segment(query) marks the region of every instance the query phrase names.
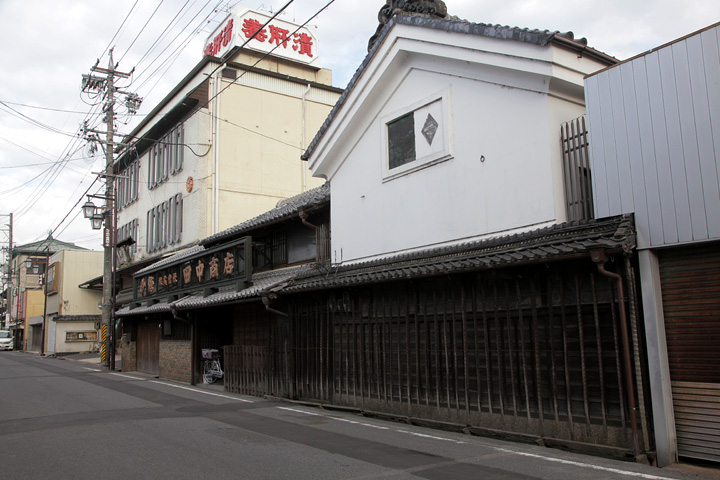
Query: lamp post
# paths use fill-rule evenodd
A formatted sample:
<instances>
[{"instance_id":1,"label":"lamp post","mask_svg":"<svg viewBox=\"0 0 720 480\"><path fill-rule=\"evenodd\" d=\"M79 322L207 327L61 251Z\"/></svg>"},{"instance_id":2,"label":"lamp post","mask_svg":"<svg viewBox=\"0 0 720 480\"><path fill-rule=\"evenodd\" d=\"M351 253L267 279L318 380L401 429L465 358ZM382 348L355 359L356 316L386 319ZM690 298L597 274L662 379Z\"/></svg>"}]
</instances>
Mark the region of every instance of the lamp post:
<instances>
[{"instance_id":1,"label":"lamp post","mask_svg":"<svg viewBox=\"0 0 720 480\"><path fill-rule=\"evenodd\" d=\"M102 305L102 324L109 328L109 338L102 343L107 358L102 359L111 371L115 369L115 323L114 319L115 305L115 239L117 212L115 206L115 197L113 189L107 189L107 195L88 195L88 200L82 207L84 217L90 219L93 230L100 230L104 223L105 228L103 236L104 256ZM98 198L105 201L105 205L97 208L90 198ZM102 175L108 177L111 182L116 175L103 174Z\"/></svg>"}]
</instances>

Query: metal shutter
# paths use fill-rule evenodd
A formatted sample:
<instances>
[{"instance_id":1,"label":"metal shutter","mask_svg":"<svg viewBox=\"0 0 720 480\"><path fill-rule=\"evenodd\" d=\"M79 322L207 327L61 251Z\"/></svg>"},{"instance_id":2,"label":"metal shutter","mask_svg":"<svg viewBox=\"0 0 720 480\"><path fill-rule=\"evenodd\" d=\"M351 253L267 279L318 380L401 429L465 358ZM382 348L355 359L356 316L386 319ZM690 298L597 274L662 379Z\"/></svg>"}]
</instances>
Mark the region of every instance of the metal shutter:
<instances>
[{"instance_id":1,"label":"metal shutter","mask_svg":"<svg viewBox=\"0 0 720 480\"><path fill-rule=\"evenodd\" d=\"M714 245L709 247L676 249L659 252L660 270L665 321L679 455L694 458L720 462L720 246Z\"/></svg>"}]
</instances>

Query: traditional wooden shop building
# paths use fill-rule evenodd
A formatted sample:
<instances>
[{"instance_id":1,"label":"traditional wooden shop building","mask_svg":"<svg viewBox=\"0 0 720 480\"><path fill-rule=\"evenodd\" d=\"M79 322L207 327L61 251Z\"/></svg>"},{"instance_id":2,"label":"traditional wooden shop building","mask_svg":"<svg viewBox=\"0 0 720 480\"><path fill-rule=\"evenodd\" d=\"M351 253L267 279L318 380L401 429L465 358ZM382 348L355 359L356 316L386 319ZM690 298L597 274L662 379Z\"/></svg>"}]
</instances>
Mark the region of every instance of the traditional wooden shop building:
<instances>
[{"instance_id":1,"label":"traditional wooden shop building","mask_svg":"<svg viewBox=\"0 0 720 480\"><path fill-rule=\"evenodd\" d=\"M134 301L116 313L123 321L123 371L136 370L190 383L200 379L199 349L244 345L264 348L258 355L269 355L269 345L277 341L274 336L275 315L272 308L273 290L306 270L325 264L329 245L329 186L325 185L280 202L273 210L205 239L198 245L154 264L135 274Z\"/></svg>"},{"instance_id":2,"label":"traditional wooden shop building","mask_svg":"<svg viewBox=\"0 0 720 480\"><path fill-rule=\"evenodd\" d=\"M391 1L379 15L382 21L367 57L305 154L314 175L330 180L323 188L291 199L269 213L202 241L199 246L136 274L136 303L123 311L127 356L147 371L147 360L158 358L157 374L186 381L199 379L200 348L223 347L226 390L253 395L269 395L353 408L360 411L488 434L514 435L548 444L585 446L636 456L653 453L643 335L636 284L635 227L632 214L593 220L587 168L582 117L584 109L583 77L616 62L569 34L470 23L447 16L444 2L420 2L426 14L409 13ZM255 269L249 276L237 269L251 258ZM234 272L225 274L225 258L233 258ZM212 281L208 266L216 258Z\"/></svg>"}]
</instances>

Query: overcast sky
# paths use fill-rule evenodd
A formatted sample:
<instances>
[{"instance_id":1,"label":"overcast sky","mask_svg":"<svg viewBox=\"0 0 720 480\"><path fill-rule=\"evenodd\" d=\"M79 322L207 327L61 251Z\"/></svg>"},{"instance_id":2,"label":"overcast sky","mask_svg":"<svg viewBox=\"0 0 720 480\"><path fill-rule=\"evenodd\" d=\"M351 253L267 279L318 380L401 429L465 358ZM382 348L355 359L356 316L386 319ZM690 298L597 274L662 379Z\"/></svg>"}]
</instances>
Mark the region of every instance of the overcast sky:
<instances>
[{"instance_id":1,"label":"overcast sky","mask_svg":"<svg viewBox=\"0 0 720 480\"><path fill-rule=\"evenodd\" d=\"M99 232L93 232L74 204L80 200L104 162L98 153L93 157L76 135L80 124L87 118L93 126L102 122L90 99L80 94L81 77L100 59L100 66L108 66L107 47L115 46L114 59L122 72L136 71L127 88L145 98L138 117L125 119L120 132L129 133L135 121L148 112L201 60L205 39L226 16L228 8L237 4L265 11L277 11L288 1L223 0L0 0L0 199L0 214L15 213L14 243L20 244L42 239L53 229L55 238L99 250L101 241ZM574 32L576 38L587 37L590 46L623 60L720 21L720 3L716 0L508 0L446 0L449 13L474 22ZM383 0L337 0L311 23L317 25L323 66L332 70L335 86L344 87L366 54L367 41L377 28L377 13L383 5ZM327 4L329 0L294 0L281 19L303 23ZM0 233L0 244L7 245L6 233ZM4 232L8 217L0 217ZM97 182L91 192L99 189Z\"/></svg>"}]
</instances>

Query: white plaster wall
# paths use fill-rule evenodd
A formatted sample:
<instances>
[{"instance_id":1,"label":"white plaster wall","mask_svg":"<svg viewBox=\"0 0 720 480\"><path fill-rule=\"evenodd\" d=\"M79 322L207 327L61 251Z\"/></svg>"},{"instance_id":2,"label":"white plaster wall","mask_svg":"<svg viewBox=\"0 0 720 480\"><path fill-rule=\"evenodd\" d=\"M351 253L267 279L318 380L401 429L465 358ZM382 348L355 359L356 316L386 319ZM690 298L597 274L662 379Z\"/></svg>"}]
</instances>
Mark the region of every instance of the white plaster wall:
<instances>
[{"instance_id":1,"label":"white plaster wall","mask_svg":"<svg viewBox=\"0 0 720 480\"><path fill-rule=\"evenodd\" d=\"M339 111L315 147L309 160L313 174L330 179L332 191L333 261L356 261L424 247L538 228L566 220L560 135L560 125L584 114L583 76L603 68L599 63L555 47L407 26L395 26L368 64ZM441 91L448 91L451 159L394 179L382 178L386 153L385 125L393 115Z\"/></svg>"},{"instance_id":2,"label":"white plaster wall","mask_svg":"<svg viewBox=\"0 0 720 480\"><path fill-rule=\"evenodd\" d=\"M559 125L550 127L550 103L547 96L524 90L508 88L481 81L421 70L412 70L373 119L370 126L331 181L334 260L353 260L553 221L557 219L554 185L556 181L554 163L561 160L552 156L556 141L559 145ZM383 162L386 154L382 134L382 117L417 101L427 94L444 88L450 88L452 126L449 132L454 146L454 157L450 160L383 183Z\"/></svg>"},{"instance_id":3,"label":"white plaster wall","mask_svg":"<svg viewBox=\"0 0 720 480\"><path fill-rule=\"evenodd\" d=\"M204 154L208 151L210 140L208 134L208 115L198 111L184 122L184 138L186 146L184 152L184 160L182 170L174 175L170 174L167 180L152 190L148 189L148 173L149 151L144 153L140 158L138 193L138 200L118 212L117 224L119 228L137 218L138 228L137 251L134 260L138 260L158 253L148 254L146 250L147 240L147 212L158 205L180 193L183 195L183 225L182 236L180 245L170 246L164 250L168 251L196 241L200 238L199 233L199 219L205 215L199 215L199 197L202 185L207 180L199 175L199 166L205 162L209 161L210 154L199 157L192 152ZM188 194L186 190L186 182L189 176L194 179L194 187L192 193Z\"/></svg>"}]
</instances>

